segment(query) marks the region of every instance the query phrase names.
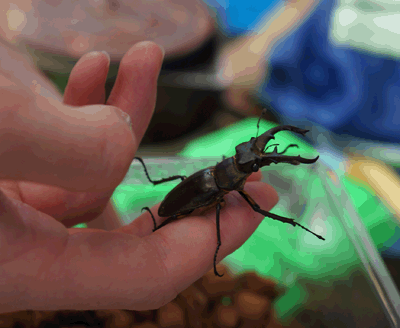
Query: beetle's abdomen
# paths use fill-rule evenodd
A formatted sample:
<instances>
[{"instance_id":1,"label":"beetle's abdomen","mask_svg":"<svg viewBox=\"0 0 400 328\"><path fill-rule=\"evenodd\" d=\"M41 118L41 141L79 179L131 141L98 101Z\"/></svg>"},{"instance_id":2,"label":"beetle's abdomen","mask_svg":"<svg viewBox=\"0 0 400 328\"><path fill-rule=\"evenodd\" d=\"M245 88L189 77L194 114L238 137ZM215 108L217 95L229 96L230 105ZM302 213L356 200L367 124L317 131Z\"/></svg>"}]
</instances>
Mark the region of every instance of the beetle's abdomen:
<instances>
[{"instance_id":1,"label":"beetle's abdomen","mask_svg":"<svg viewBox=\"0 0 400 328\"><path fill-rule=\"evenodd\" d=\"M209 167L193 174L179 184L172 190L169 193L162 202L158 212L159 216L166 217L176 214L196 209L197 208L205 206L215 201L220 197L222 197L225 193L220 191L215 181L214 174L215 167Z\"/></svg>"}]
</instances>

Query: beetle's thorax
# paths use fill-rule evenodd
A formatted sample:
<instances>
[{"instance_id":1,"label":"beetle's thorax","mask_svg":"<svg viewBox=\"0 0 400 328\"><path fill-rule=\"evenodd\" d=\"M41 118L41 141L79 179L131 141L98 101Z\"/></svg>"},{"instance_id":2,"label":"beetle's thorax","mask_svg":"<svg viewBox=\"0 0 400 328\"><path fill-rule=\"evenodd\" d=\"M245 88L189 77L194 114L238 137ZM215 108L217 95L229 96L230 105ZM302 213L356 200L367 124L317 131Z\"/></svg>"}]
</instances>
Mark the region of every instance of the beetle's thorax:
<instances>
[{"instance_id":1,"label":"beetle's thorax","mask_svg":"<svg viewBox=\"0 0 400 328\"><path fill-rule=\"evenodd\" d=\"M251 174L240 171L237 167L236 160L235 156L233 156L224 160L216 165L215 170L215 179L217 184L219 188L226 190L242 190L247 178Z\"/></svg>"}]
</instances>

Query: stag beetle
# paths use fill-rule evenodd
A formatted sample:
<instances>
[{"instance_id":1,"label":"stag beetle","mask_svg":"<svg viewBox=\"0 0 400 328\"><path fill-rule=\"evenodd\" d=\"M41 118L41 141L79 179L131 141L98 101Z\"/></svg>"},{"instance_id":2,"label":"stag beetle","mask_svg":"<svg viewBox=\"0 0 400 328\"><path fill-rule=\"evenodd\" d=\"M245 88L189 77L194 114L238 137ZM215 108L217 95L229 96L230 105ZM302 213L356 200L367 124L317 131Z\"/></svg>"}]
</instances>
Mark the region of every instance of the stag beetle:
<instances>
[{"instance_id":1,"label":"stag beetle","mask_svg":"<svg viewBox=\"0 0 400 328\"><path fill-rule=\"evenodd\" d=\"M291 131L303 135L310 131L287 125L272 128L256 138L252 137L250 141L239 144L235 149L237 153L232 157L224 159L215 166L206 168L188 177L178 175L156 181L151 180L143 160L139 157L135 157L143 166L148 180L155 185L178 179L183 180L169 192L161 204L158 211L159 217L169 217L157 227L154 216L148 207L141 208L150 212L154 225L154 231L177 219L187 216L198 208L216 206L217 247L214 256L214 272L216 276L223 277L216 271L216 260L218 251L221 245L219 218L224 196L235 189L255 211L275 220L290 224L294 226L298 226L311 233L320 239L325 241L323 237L311 231L293 220L262 210L258 204L243 189L247 178L254 172L258 171L261 167L282 162L297 165L301 163L308 164L314 163L318 160L319 156L313 159L308 159L297 156L282 155L291 147L299 147L295 144L290 144L281 152L277 152L277 143L264 148L270 140L275 139L274 135L280 131ZM275 146L272 152L266 153L267 148ZM257 136L259 125L260 119L257 125Z\"/></svg>"}]
</instances>

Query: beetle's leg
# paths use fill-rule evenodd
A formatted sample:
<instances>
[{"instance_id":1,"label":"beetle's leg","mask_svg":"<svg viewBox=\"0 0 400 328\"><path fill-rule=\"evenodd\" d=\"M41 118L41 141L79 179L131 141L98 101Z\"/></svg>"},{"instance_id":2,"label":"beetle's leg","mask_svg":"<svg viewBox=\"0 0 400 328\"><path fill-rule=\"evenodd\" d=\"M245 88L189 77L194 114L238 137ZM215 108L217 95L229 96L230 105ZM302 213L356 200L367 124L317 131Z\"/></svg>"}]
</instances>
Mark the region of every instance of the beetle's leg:
<instances>
[{"instance_id":1,"label":"beetle's leg","mask_svg":"<svg viewBox=\"0 0 400 328\"><path fill-rule=\"evenodd\" d=\"M177 179L181 179L183 181L186 177L187 176L177 175L173 176L156 181L154 181L150 178L146 167L143 160L139 157L135 157L134 159L136 159L140 161L143 166L145 173L149 181L154 185L160 184L165 182L172 181Z\"/></svg>"},{"instance_id":2,"label":"beetle's leg","mask_svg":"<svg viewBox=\"0 0 400 328\"><path fill-rule=\"evenodd\" d=\"M217 246L214 257L214 272L216 276L222 277L223 275L224 274L220 275L217 271L216 266L216 260L218 251L220 246L221 246L220 227L220 217L221 203L218 203L216 206L216 219L217 237Z\"/></svg>"},{"instance_id":3,"label":"beetle's leg","mask_svg":"<svg viewBox=\"0 0 400 328\"><path fill-rule=\"evenodd\" d=\"M145 210L149 212L152 218L154 225L153 233L157 228L156 225L156 223L155 219L151 211L148 207L145 207L141 209L142 213L144 209Z\"/></svg>"},{"instance_id":4,"label":"beetle's leg","mask_svg":"<svg viewBox=\"0 0 400 328\"><path fill-rule=\"evenodd\" d=\"M180 218L184 217L194 211L188 211L190 212L186 212L183 214L176 214L168 218L164 221L154 230L153 231L157 230L161 228L171 222Z\"/></svg>"},{"instance_id":5,"label":"beetle's leg","mask_svg":"<svg viewBox=\"0 0 400 328\"><path fill-rule=\"evenodd\" d=\"M305 227L296 222L292 219L286 218L266 211L261 209L259 205L248 195L248 193L243 190L238 190L238 191L243 198L247 201L254 211L255 211L275 220L281 221L282 222L291 224L293 226L299 226L305 230L311 233L320 239L325 240L323 237L311 231Z\"/></svg>"},{"instance_id":6,"label":"beetle's leg","mask_svg":"<svg viewBox=\"0 0 400 328\"><path fill-rule=\"evenodd\" d=\"M147 210L150 214L153 220L154 226L153 232L161 228L171 222L177 219L179 219L188 215L193 212L193 210L182 213L179 213L172 216L168 218L164 221L157 227L155 219L152 213L148 207L145 207L141 209L143 210Z\"/></svg>"}]
</instances>

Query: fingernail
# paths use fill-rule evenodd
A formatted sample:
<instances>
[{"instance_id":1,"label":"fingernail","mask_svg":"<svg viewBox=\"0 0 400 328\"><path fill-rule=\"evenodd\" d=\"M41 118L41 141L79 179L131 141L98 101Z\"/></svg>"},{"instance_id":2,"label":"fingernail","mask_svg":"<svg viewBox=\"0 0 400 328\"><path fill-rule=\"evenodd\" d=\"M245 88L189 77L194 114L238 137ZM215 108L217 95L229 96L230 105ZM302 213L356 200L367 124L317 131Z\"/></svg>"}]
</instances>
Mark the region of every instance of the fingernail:
<instances>
[{"instance_id":1,"label":"fingernail","mask_svg":"<svg viewBox=\"0 0 400 328\"><path fill-rule=\"evenodd\" d=\"M152 41L143 41L136 43L134 49L132 49L133 52L135 48L136 49L144 48L148 47L151 44L156 44L160 49L162 51L163 57L164 59L165 54L165 50L163 46L159 44Z\"/></svg>"},{"instance_id":2,"label":"fingernail","mask_svg":"<svg viewBox=\"0 0 400 328\"><path fill-rule=\"evenodd\" d=\"M132 133L133 133L132 122L131 118L127 113L122 110L118 108L115 108L115 111L116 113L120 118L123 121L128 125Z\"/></svg>"},{"instance_id":3,"label":"fingernail","mask_svg":"<svg viewBox=\"0 0 400 328\"><path fill-rule=\"evenodd\" d=\"M163 46L159 44L157 44L161 50L163 55L163 59L165 56L165 50Z\"/></svg>"},{"instance_id":4,"label":"fingernail","mask_svg":"<svg viewBox=\"0 0 400 328\"><path fill-rule=\"evenodd\" d=\"M101 51L102 53L106 55L108 59L108 63L110 64L110 57L109 53L105 51Z\"/></svg>"}]
</instances>

